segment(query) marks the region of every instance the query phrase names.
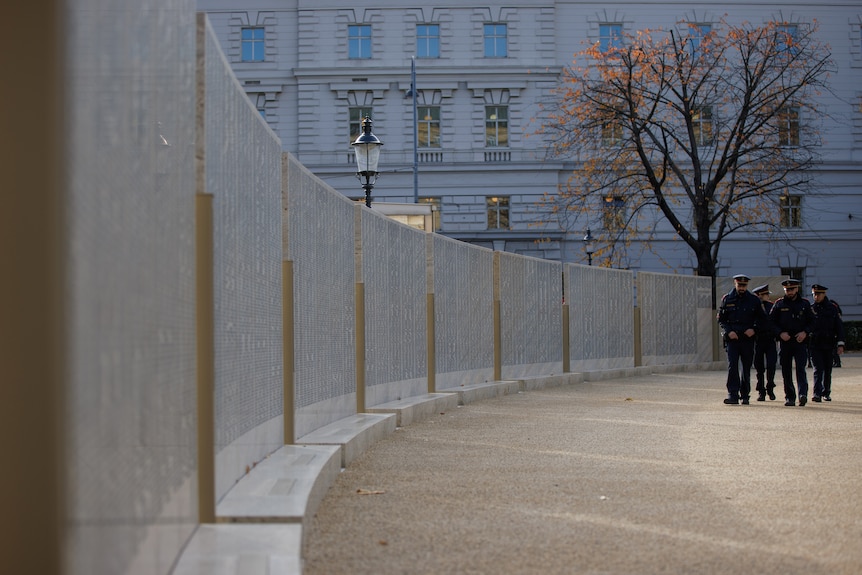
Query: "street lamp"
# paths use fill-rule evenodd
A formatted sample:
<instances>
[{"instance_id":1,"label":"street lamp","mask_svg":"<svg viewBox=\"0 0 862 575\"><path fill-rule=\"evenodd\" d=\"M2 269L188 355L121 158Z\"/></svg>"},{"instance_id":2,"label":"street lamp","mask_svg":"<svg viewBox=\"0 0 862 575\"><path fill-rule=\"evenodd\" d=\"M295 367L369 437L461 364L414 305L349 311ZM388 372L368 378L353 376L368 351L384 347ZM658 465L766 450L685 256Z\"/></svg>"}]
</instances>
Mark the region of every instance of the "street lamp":
<instances>
[{"instance_id":1,"label":"street lamp","mask_svg":"<svg viewBox=\"0 0 862 575\"><path fill-rule=\"evenodd\" d=\"M357 178L362 184L365 194L367 207L371 207L371 192L379 174L378 169L378 164L380 152L380 148L383 144L371 131L371 127L372 123L371 118L366 116L362 121L362 132L352 144L355 154L357 166Z\"/></svg>"},{"instance_id":2,"label":"street lamp","mask_svg":"<svg viewBox=\"0 0 862 575\"><path fill-rule=\"evenodd\" d=\"M583 238L584 246L585 251L588 257L588 265L592 266L592 255L595 251L594 239L589 228L588 227L586 234Z\"/></svg>"}]
</instances>

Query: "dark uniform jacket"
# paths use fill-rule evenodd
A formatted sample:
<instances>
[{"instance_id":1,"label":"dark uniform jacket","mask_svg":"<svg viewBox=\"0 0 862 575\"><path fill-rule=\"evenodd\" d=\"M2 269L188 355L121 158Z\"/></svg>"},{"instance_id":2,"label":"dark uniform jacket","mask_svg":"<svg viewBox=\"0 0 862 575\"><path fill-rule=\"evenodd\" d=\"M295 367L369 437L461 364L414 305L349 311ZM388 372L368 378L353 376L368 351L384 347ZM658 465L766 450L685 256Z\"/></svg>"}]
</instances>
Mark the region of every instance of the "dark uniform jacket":
<instances>
[{"instance_id":1,"label":"dark uniform jacket","mask_svg":"<svg viewBox=\"0 0 862 575\"><path fill-rule=\"evenodd\" d=\"M766 315L761 304L761 300L749 291L740 294L735 289L722 297L717 319L726 342L728 332L736 332L740 339L745 337L744 332L750 328L757 330L764 322Z\"/></svg>"},{"instance_id":2,"label":"dark uniform jacket","mask_svg":"<svg viewBox=\"0 0 862 575\"><path fill-rule=\"evenodd\" d=\"M824 297L823 301L812 305L813 320L811 330L811 346L818 349L832 349L839 341L844 342L844 330L838 306L826 297Z\"/></svg>"},{"instance_id":3,"label":"dark uniform jacket","mask_svg":"<svg viewBox=\"0 0 862 575\"><path fill-rule=\"evenodd\" d=\"M802 332L811 333L813 318L810 302L806 299L798 296L792 300L785 297L780 298L775 301L771 310L769 316L778 333L787 332L793 338L797 333Z\"/></svg>"},{"instance_id":4,"label":"dark uniform jacket","mask_svg":"<svg viewBox=\"0 0 862 575\"><path fill-rule=\"evenodd\" d=\"M766 316L758 327L756 338L758 342L765 343L773 342L773 344L778 337L779 333L772 321L768 316L773 306L773 302L765 301L761 301L761 305Z\"/></svg>"}]
</instances>

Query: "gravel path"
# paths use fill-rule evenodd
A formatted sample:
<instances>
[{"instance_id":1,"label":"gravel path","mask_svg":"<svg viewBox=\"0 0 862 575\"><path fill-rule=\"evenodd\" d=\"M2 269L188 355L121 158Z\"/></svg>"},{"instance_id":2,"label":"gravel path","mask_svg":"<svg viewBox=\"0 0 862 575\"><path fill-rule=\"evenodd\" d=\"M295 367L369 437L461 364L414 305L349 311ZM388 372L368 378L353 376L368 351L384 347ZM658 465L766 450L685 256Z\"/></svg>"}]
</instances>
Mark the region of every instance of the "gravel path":
<instances>
[{"instance_id":1,"label":"gravel path","mask_svg":"<svg viewBox=\"0 0 862 575\"><path fill-rule=\"evenodd\" d=\"M694 372L595 382L528 392L475 403L402 428L367 451L343 471L321 505L306 536L304 575L375 574L718 574L862 574L862 355L845 355L842 368L833 370L833 402L785 408L783 398L744 406L724 406L724 372Z\"/></svg>"}]
</instances>

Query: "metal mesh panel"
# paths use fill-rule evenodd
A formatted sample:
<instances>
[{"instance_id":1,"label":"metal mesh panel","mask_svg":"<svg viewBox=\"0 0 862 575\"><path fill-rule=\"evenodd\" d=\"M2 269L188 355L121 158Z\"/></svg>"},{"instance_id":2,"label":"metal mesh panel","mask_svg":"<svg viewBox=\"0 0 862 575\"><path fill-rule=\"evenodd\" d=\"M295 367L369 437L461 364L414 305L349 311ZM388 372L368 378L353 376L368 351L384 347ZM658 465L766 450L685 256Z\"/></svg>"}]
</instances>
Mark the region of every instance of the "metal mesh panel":
<instances>
[{"instance_id":1,"label":"metal mesh panel","mask_svg":"<svg viewBox=\"0 0 862 575\"><path fill-rule=\"evenodd\" d=\"M711 360L711 332L709 319L711 282L710 278L639 272L637 279L637 296L641 317L641 330L642 352L645 364L668 363L686 363ZM698 313L699 309L705 309L706 314ZM704 356L708 348L710 354ZM708 337L710 342L703 341Z\"/></svg>"},{"instance_id":2,"label":"metal mesh panel","mask_svg":"<svg viewBox=\"0 0 862 575\"><path fill-rule=\"evenodd\" d=\"M219 51L217 41L209 28L206 40L205 135L205 168L206 192L213 195L215 268L216 450L220 450L258 426L282 413L281 282L281 146L237 84L229 67ZM276 446L279 438L269 438L271 448L259 445L257 456L261 457Z\"/></svg>"},{"instance_id":3,"label":"metal mesh panel","mask_svg":"<svg viewBox=\"0 0 862 575\"><path fill-rule=\"evenodd\" d=\"M425 233L401 224L363 208L360 212L362 224L362 281L365 285L366 343L366 385L369 389L385 383L419 379L426 390L425 378L427 373ZM408 387L390 391L391 397L380 398L379 402L413 394Z\"/></svg>"},{"instance_id":4,"label":"metal mesh panel","mask_svg":"<svg viewBox=\"0 0 862 575\"><path fill-rule=\"evenodd\" d=\"M64 289L68 311L66 395L67 545L65 573L93 575L133 572L137 555L167 570L197 521L189 482L195 475L194 190L194 82L195 48L194 1L165 0L157 9L137 2L119 0L106 10L99 1L83 0L67 4L66 109L68 124L67 260L68 282ZM145 548L145 540L158 530L159 554ZM171 26L161 21L169 13Z\"/></svg>"},{"instance_id":5,"label":"metal mesh panel","mask_svg":"<svg viewBox=\"0 0 862 575\"><path fill-rule=\"evenodd\" d=\"M570 355L573 370L578 361L581 368L615 367L625 367L633 365L634 352L633 305L633 275L630 271L575 265L567 265L566 270L566 300L570 307Z\"/></svg>"},{"instance_id":6,"label":"metal mesh panel","mask_svg":"<svg viewBox=\"0 0 862 575\"><path fill-rule=\"evenodd\" d=\"M433 239L433 282L435 298L435 327L436 367L438 378L448 372L461 372L478 370L478 377L483 377L490 368L493 375L493 252L489 250L435 235Z\"/></svg>"},{"instance_id":7,"label":"metal mesh panel","mask_svg":"<svg viewBox=\"0 0 862 575\"><path fill-rule=\"evenodd\" d=\"M323 401L355 393L354 211L352 203L314 176L290 157L288 172L288 206L287 210L288 248L286 256L294 262L295 362L296 407L300 409ZM330 422L353 413L353 409L327 413L326 419ZM298 435L311 430L297 430Z\"/></svg>"},{"instance_id":8,"label":"metal mesh panel","mask_svg":"<svg viewBox=\"0 0 862 575\"><path fill-rule=\"evenodd\" d=\"M512 366L527 366L534 365L542 367L558 362L557 372L562 369L562 267L561 263L498 252L500 264L500 290L502 363L504 367L504 376L513 377L525 374L529 369L525 367L516 371Z\"/></svg>"}]
</instances>

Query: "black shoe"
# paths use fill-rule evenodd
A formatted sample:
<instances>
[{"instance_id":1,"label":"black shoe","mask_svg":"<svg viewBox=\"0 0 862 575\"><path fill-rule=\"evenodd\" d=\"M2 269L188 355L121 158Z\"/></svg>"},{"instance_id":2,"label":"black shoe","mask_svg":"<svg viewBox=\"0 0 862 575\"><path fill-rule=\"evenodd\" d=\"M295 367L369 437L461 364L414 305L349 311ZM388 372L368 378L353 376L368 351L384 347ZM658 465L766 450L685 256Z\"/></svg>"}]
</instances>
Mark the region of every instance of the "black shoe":
<instances>
[{"instance_id":1,"label":"black shoe","mask_svg":"<svg viewBox=\"0 0 862 575\"><path fill-rule=\"evenodd\" d=\"M744 398L741 400L741 404L744 405L749 405L750 403L749 398Z\"/></svg>"},{"instance_id":2,"label":"black shoe","mask_svg":"<svg viewBox=\"0 0 862 575\"><path fill-rule=\"evenodd\" d=\"M832 401L830 396L824 396L823 399L828 402L830 402Z\"/></svg>"},{"instance_id":3,"label":"black shoe","mask_svg":"<svg viewBox=\"0 0 862 575\"><path fill-rule=\"evenodd\" d=\"M795 400L793 399L787 399L785 403L785 406L795 406Z\"/></svg>"},{"instance_id":4,"label":"black shoe","mask_svg":"<svg viewBox=\"0 0 862 575\"><path fill-rule=\"evenodd\" d=\"M736 405L740 402L738 401L740 400L729 397L724 399L724 404L732 405Z\"/></svg>"},{"instance_id":5,"label":"black shoe","mask_svg":"<svg viewBox=\"0 0 862 575\"><path fill-rule=\"evenodd\" d=\"M806 396L800 396L799 399L799 406L805 406L807 402L807 400Z\"/></svg>"},{"instance_id":6,"label":"black shoe","mask_svg":"<svg viewBox=\"0 0 862 575\"><path fill-rule=\"evenodd\" d=\"M761 392L758 396L757 401L761 402L765 401L765 393Z\"/></svg>"},{"instance_id":7,"label":"black shoe","mask_svg":"<svg viewBox=\"0 0 862 575\"><path fill-rule=\"evenodd\" d=\"M821 401L821 398L822 397L814 395L816 396L812 396L812 401L818 403L822 402Z\"/></svg>"},{"instance_id":8,"label":"black shoe","mask_svg":"<svg viewBox=\"0 0 862 575\"><path fill-rule=\"evenodd\" d=\"M769 398L769 399L775 401L776 397L774 393L774 385L772 385L767 387L767 394Z\"/></svg>"}]
</instances>

